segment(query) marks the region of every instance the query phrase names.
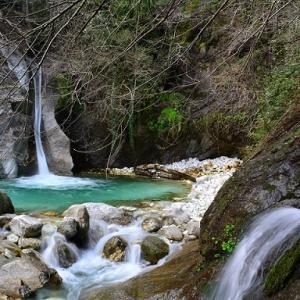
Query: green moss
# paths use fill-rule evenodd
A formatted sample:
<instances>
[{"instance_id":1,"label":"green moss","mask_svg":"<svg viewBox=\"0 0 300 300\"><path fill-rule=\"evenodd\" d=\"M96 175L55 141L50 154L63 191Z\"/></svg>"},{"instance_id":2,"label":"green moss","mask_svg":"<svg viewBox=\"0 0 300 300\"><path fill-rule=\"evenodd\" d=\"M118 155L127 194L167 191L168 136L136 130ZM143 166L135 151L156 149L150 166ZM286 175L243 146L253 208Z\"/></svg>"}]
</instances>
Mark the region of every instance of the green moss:
<instances>
[{"instance_id":1,"label":"green moss","mask_svg":"<svg viewBox=\"0 0 300 300\"><path fill-rule=\"evenodd\" d=\"M300 241L293 247L285 253L276 263L272 268L268 274L265 281L264 288L264 292L267 296L273 294L284 287L285 284L293 272L296 268L300 261Z\"/></svg>"}]
</instances>

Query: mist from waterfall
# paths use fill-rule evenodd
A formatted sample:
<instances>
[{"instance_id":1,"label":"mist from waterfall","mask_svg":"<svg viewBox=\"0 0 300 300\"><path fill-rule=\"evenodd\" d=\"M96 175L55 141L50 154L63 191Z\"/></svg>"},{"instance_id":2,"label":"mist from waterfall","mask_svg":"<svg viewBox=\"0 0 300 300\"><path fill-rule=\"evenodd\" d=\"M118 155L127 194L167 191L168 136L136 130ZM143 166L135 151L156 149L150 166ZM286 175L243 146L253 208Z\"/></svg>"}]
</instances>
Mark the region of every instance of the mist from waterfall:
<instances>
[{"instance_id":1,"label":"mist from waterfall","mask_svg":"<svg viewBox=\"0 0 300 300\"><path fill-rule=\"evenodd\" d=\"M254 221L245 235L224 267L217 286L210 299L217 300L241 300L250 297L256 299L261 299L262 287L263 280L267 269L287 250L293 246L296 241L300 239L300 210L295 208L278 208L262 215Z\"/></svg>"},{"instance_id":2,"label":"mist from waterfall","mask_svg":"<svg viewBox=\"0 0 300 300\"><path fill-rule=\"evenodd\" d=\"M34 131L35 141L36 147L36 151L38 167L38 175L49 175L50 173L48 167L47 162L42 143L41 136L41 132L42 110L42 91L41 93L42 87L42 72L41 68L39 68L36 73L34 77L35 100L35 108Z\"/></svg>"}]
</instances>

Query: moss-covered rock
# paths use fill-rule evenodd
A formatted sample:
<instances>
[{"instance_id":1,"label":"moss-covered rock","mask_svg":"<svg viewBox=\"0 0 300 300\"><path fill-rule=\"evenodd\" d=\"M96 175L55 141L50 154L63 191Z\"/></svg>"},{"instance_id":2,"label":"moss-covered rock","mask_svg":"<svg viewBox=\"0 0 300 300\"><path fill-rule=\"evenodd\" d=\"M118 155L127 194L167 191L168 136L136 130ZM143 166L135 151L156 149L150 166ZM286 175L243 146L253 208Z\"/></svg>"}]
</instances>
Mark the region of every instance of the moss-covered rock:
<instances>
[{"instance_id":1,"label":"moss-covered rock","mask_svg":"<svg viewBox=\"0 0 300 300\"><path fill-rule=\"evenodd\" d=\"M148 261L152 264L156 264L160 259L166 256L169 252L169 248L168 244L161 239L157 237L153 236L147 236L143 241L141 247L142 252L144 259Z\"/></svg>"},{"instance_id":2,"label":"moss-covered rock","mask_svg":"<svg viewBox=\"0 0 300 300\"><path fill-rule=\"evenodd\" d=\"M200 243L201 254L205 256L209 260L213 258L218 249L217 248L212 237L219 240L224 240L224 235L226 224L235 224L235 230L234 235L238 236L254 216L269 208L283 205L296 206L300 206L300 139L298 133L300 126L300 107L296 106L264 141L248 161L244 163L243 167L238 171L234 175L223 187L219 192L215 200L206 213L201 223ZM293 143L288 142L293 138Z\"/></svg>"},{"instance_id":3,"label":"moss-covered rock","mask_svg":"<svg viewBox=\"0 0 300 300\"><path fill-rule=\"evenodd\" d=\"M267 138L260 145L250 159L243 164L242 168L237 171L231 179L227 181L217 195L215 200L205 214L201 222L200 243L200 253L205 258L204 267L199 272L199 286L207 286L208 281L212 282L216 276L216 271L221 269L223 260L216 259L220 250L220 246L216 241L226 241L226 225L234 224L233 236L238 239L254 216L270 208L284 206L291 206L300 208L300 139L298 134L300 127L300 106L296 105L284 118ZM300 248L299 243L284 255L271 267L265 283L264 294L261 299L295 299L299 295L300 281L300 271L297 267L300 259ZM204 296L203 288L200 293Z\"/></svg>"},{"instance_id":4,"label":"moss-covered rock","mask_svg":"<svg viewBox=\"0 0 300 300\"><path fill-rule=\"evenodd\" d=\"M275 293L282 288L283 288L288 279L290 278L294 271L299 265L300 259L300 241L297 244L287 251L284 254L276 263L271 269L268 274L265 281L264 288L264 292L267 296Z\"/></svg>"}]
</instances>

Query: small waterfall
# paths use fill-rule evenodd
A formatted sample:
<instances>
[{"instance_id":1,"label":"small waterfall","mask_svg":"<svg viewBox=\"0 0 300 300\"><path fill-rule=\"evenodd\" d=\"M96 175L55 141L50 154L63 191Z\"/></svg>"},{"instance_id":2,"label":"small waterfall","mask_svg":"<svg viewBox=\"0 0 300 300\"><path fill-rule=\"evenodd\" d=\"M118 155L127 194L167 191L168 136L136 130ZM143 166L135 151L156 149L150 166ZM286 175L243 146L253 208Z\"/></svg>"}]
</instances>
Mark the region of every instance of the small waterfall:
<instances>
[{"instance_id":1,"label":"small waterfall","mask_svg":"<svg viewBox=\"0 0 300 300\"><path fill-rule=\"evenodd\" d=\"M124 226L113 224L109 224L103 221L92 221L89 234L94 236L95 230L101 233L96 243L93 240L88 249L78 249L74 244L67 242L65 238L58 233L54 233L51 237L47 237L44 241L46 245L43 252L43 256L46 263L51 267L56 269L63 280L63 285L67 292L66 296L67 300L77 300L82 292L86 292L95 288L127 280L139 274L144 271L153 269L155 266L147 264L142 258L140 242L148 235L141 227L140 222ZM126 250L125 259L123 262L112 262L102 257L103 249L107 241L114 236L119 236L127 242L128 246ZM59 238L68 244L76 254L78 258L76 262L69 268L65 268L59 267L57 258L54 250L55 244ZM181 247L177 243L169 244L170 252L168 256L160 260L156 266L163 264L172 254ZM36 299L46 299L41 296Z\"/></svg>"},{"instance_id":2,"label":"small waterfall","mask_svg":"<svg viewBox=\"0 0 300 300\"><path fill-rule=\"evenodd\" d=\"M246 234L239 244L229 260L226 264L223 270L218 284L213 294L209 299L218 300L241 300L249 296L255 299L261 299L260 294L262 291L262 285L265 269L277 260L280 255L290 248L300 237L300 210L295 208L278 208L262 215L255 220Z\"/></svg>"},{"instance_id":3,"label":"small waterfall","mask_svg":"<svg viewBox=\"0 0 300 300\"><path fill-rule=\"evenodd\" d=\"M39 68L36 73L34 77L35 100L35 110L34 131L36 147L36 151L38 166L38 175L48 175L50 174L47 163L41 139L41 132L42 110L42 100L41 96L42 82L42 72L41 68Z\"/></svg>"}]
</instances>

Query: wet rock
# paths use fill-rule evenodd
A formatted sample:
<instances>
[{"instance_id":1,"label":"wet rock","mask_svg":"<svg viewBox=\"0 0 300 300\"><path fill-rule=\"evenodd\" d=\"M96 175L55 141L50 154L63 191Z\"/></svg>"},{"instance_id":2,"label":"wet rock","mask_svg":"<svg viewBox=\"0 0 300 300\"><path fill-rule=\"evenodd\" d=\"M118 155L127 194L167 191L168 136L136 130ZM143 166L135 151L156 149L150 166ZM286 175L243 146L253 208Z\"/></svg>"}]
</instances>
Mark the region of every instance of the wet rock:
<instances>
[{"instance_id":1,"label":"wet rock","mask_svg":"<svg viewBox=\"0 0 300 300\"><path fill-rule=\"evenodd\" d=\"M81 300L97 300L101 299L110 300L138 300L188 300L201 299L196 293L199 289L199 272L197 272L197 268L202 262L199 253L199 245L198 241L195 241L184 244L182 250L176 254L167 262L161 266L155 268L148 272L145 272L133 278L121 283L120 282L103 287L96 287L95 289L83 291L79 298Z\"/></svg>"},{"instance_id":2,"label":"wet rock","mask_svg":"<svg viewBox=\"0 0 300 300\"><path fill-rule=\"evenodd\" d=\"M52 268L48 269L50 270L50 276L48 284L51 287L56 287L61 285L62 283L62 279L56 270Z\"/></svg>"},{"instance_id":3,"label":"wet rock","mask_svg":"<svg viewBox=\"0 0 300 300\"><path fill-rule=\"evenodd\" d=\"M6 193L0 191L0 215L10 213L14 213L14 207L11 200L7 195Z\"/></svg>"},{"instance_id":4,"label":"wet rock","mask_svg":"<svg viewBox=\"0 0 300 300\"><path fill-rule=\"evenodd\" d=\"M159 260L168 255L169 251L169 246L166 242L159 238L154 236L147 236L143 241L141 247L142 252L144 259L152 264L156 264Z\"/></svg>"},{"instance_id":5,"label":"wet rock","mask_svg":"<svg viewBox=\"0 0 300 300\"><path fill-rule=\"evenodd\" d=\"M181 230L175 225L173 224L174 225L164 226L159 230L159 234L163 235L164 236L170 240L177 241L181 241L183 239L183 235Z\"/></svg>"},{"instance_id":6,"label":"wet rock","mask_svg":"<svg viewBox=\"0 0 300 300\"><path fill-rule=\"evenodd\" d=\"M187 224L186 229L189 235L193 235L197 237L199 237L200 233L200 222L194 221L192 220Z\"/></svg>"},{"instance_id":7,"label":"wet rock","mask_svg":"<svg viewBox=\"0 0 300 300\"><path fill-rule=\"evenodd\" d=\"M181 226L184 224L188 223L190 220L190 219L189 215L181 210L180 210L176 212L175 211L174 220L176 225Z\"/></svg>"},{"instance_id":8,"label":"wet rock","mask_svg":"<svg viewBox=\"0 0 300 300\"><path fill-rule=\"evenodd\" d=\"M78 221L76 217L78 209L84 207L86 208L91 219L99 220L103 220L111 224L116 224L125 225L129 224L132 220L132 216L128 213L124 212L124 210L115 207L102 203L84 203L86 204L74 205L73 205L66 210L63 214L64 216L68 217L72 217L76 219Z\"/></svg>"},{"instance_id":9,"label":"wet rock","mask_svg":"<svg viewBox=\"0 0 300 300\"><path fill-rule=\"evenodd\" d=\"M167 215L168 216L164 216L163 219L163 225L170 225L175 224L175 220L173 216Z\"/></svg>"},{"instance_id":10,"label":"wet rock","mask_svg":"<svg viewBox=\"0 0 300 300\"><path fill-rule=\"evenodd\" d=\"M75 263L77 259L77 255L67 243L61 240L57 240L54 248L54 252L57 258L59 265L64 268L68 268L69 267Z\"/></svg>"},{"instance_id":11,"label":"wet rock","mask_svg":"<svg viewBox=\"0 0 300 300\"><path fill-rule=\"evenodd\" d=\"M104 236L104 231L101 225L98 221L93 220L90 222L89 237L89 245L90 247L94 247L100 239L101 238Z\"/></svg>"},{"instance_id":12,"label":"wet rock","mask_svg":"<svg viewBox=\"0 0 300 300\"><path fill-rule=\"evenodd\" d=\"M34 238L20 238L18 242L18 246L22 249L29 248L35 249L37 250L41 248L41 243L42 243L40 239Z\"/></svg>"},{"instance_id":13,"label":"wet rock","mask_svg":"<svg viewBox=\"0 0 300 300\"><path fill-rule=\"evenodd\" d=\"M103 251L103 256L111 261L117 262L124 261L125 257L125 253L127 246L127 242L122 239L121 237L115 236L108 240L105 245Z\"/></svg>"},{"instance_id":14,"label":"wet rock","mask_svg":"<svg viewBox=\"0 0 300 300\"><path fill-rule=\"evenodd\" d=\"M0 227L3 227L9 224L11 221L16 215L14 214L3 214L5 215L1 215L0 218Z\"/></svg>"},{"instance_id":15,"label":"wet rock","mask_svg":"<svg viewBox=\"0 0 300 300\"><path fill-rule=\"evenodd\" d=\"M17 258L1 266L0 271L0 292L6 295L14 297L19 297L23 298L31 295L31 293L44 286L48 283L51 276L51 270L47 266L41 259L40 255L32 250L27 254L26 254L20 258Z\"/></svg>"},{"instance_id":16,"label":"wet rock","mask_svg":"<svg viewBox=\"0 0 300 300\"><path fill-rule=\"evenodd\" d=\"M88 241L88 234L90 223L90 216L87 209L84 205L73 205L66 211L62 214L65 216L65 220L73 219L76 221L77 225L77 231L76 235L72 238L75 243L80 246L85 246Z\"/></svg>"},{"instance_id":17,"label":"wet rock","mask_svg":"<svg viewBox=\"0 0 300 300\"><path fill-rule=\"evenodd\" d=\"M12 219L10 226L12 232L21 237L35 237L40 236L43 225L40 221L36 219L29 216L24 215L20 215Z\"/></svg>"},{"instance_id":18,"label":"wet rock","mask_svg":"<svg viewBox=\"0 0 300 300\"><path fill-rule=\"evenodd\" d=\"M46 240L52 236L57 230L57 227L54 225L50 224L46 224L44 225L43 226L41 231L42 239L42 240Z\"/></svg>"},{"instance_id":19,"label":"wet rock","mask_svg":"<svg viewBox=\"0 0 300 300\"><path fill-rule=\"evenodd\" d=\"M13 234L9 234L7 237L7 240L10 242L17 244L19 240L19 236L16 235L12 233Z\"/></svg>"},{"instance_id":20,"label":"wet rock","mask_svg":"<svg viewBox=\"0 0 300 300\"><path fill-rule=\"evenodd\" d=\"M62 222L58 225L57 231L63 235L68 239L75 237L78 232L78 227L79 225L75 219L71 218L68 218Z\"/></svg>"},{"instance_id":21,"label":"wet rock","mask_svg":"<svg viewBox=\"0 0 300 300\"><path fill-rule=\"evenodd\" d=\"M4 240L0 241L0 253L1 253L5 256L9 258L13 257L20 256L21 250L16 244L11 242L7 240Z\"/></svg>"},{"instance_id":22,"label":"wet rock","mask_svg":"<svg viewBox=\"0 0 300 300\"><path fill-rule=\"evenodd\" d=\"M156 232L162 227L162 223L160 219L156 218L145 218L142 223L142 227L145 231L150 232Z\"/></svg>"}]
</instances>

